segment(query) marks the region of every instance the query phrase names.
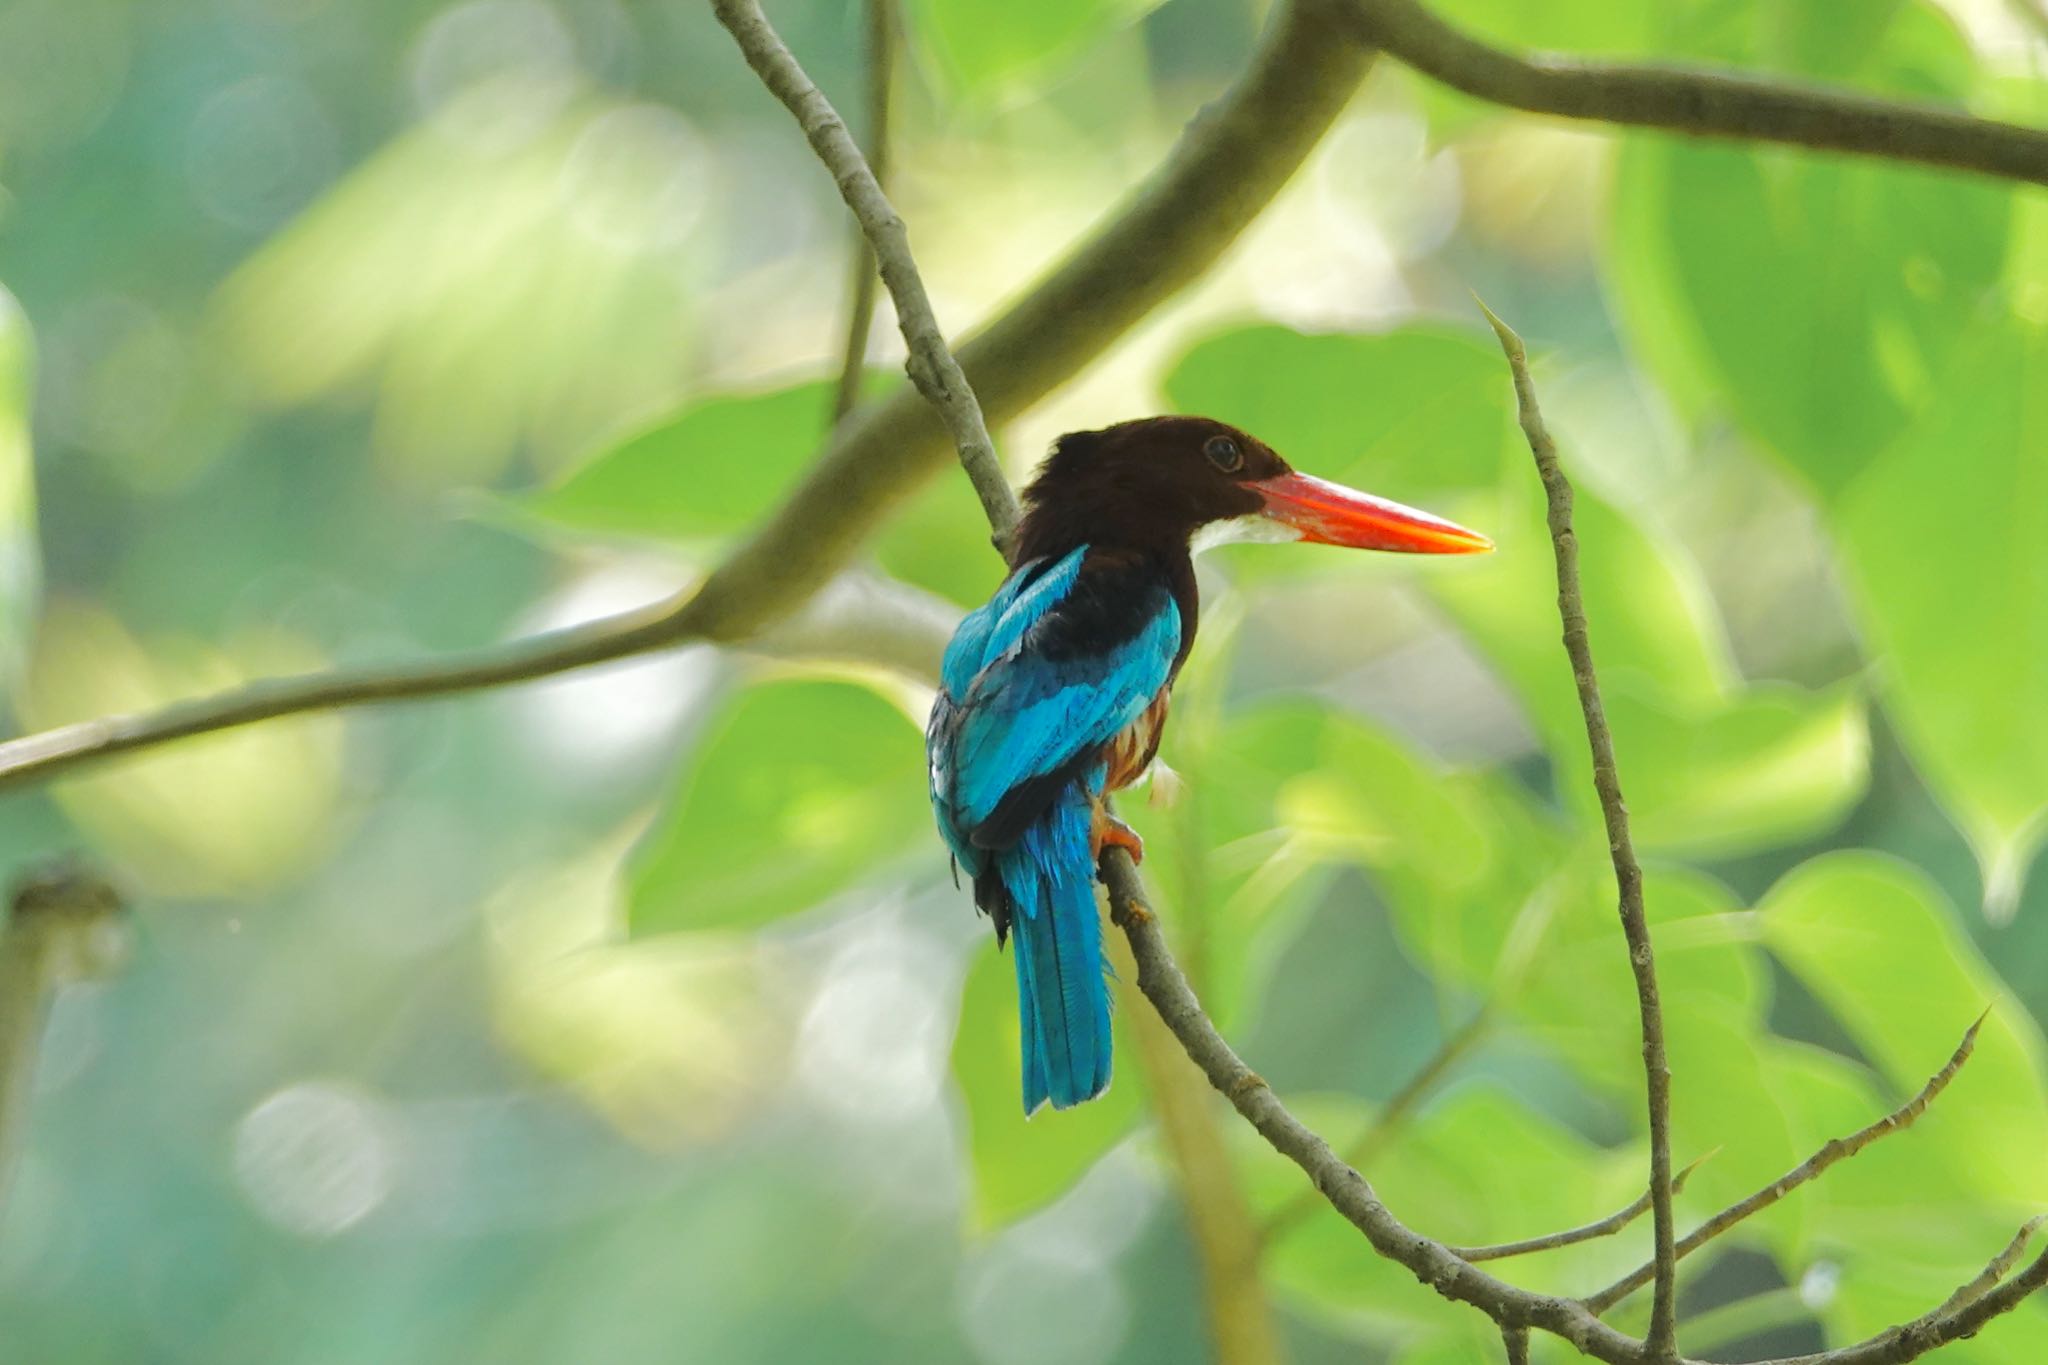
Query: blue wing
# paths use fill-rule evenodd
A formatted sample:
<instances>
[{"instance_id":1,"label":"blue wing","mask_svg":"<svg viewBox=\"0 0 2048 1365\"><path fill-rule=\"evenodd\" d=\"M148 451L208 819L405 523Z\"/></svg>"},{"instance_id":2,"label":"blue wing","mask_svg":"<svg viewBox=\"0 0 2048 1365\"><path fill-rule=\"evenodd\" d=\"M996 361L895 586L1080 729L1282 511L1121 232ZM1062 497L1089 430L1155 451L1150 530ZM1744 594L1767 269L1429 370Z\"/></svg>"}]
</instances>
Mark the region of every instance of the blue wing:
<instances>
[{"instance_id":1,"label":"blue wing","mask_svg":"<svg viewBox=\"0 0 2048 1365\"><path fill-rule=\"evenodd\" d=\"M941 830L962 865L978 875L986 848L1007 846L1070 780L1095 761L1096 752L1141 713L1168 683L1179 651L1182 618L1163 574L1143 562L1095 556L1084 545L1057 561L1021 565L985 607L964 619L944 658L941 689L928 731L932 800Z\"/></svg>"}]
</instances>

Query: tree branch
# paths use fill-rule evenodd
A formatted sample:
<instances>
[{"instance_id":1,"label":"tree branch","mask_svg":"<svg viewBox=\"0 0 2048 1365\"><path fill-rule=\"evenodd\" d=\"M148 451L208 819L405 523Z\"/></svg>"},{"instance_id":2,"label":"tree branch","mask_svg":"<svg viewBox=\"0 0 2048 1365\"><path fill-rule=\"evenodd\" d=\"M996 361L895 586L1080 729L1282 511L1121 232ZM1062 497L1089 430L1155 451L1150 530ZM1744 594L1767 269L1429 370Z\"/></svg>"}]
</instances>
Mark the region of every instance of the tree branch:
<instances>
[{"instance_id":1,"label":"tree branch","mask_svg":"<svg viewBox=\"0 0 2048 1365\"><path fill-rule=\"evenodd\" d=\"M695 640L742 641L799 606L837 574L876 525L946 461L943 432L917 394L901 391L853 412L790 498L691 594L588 623L451 656L268 680L143 714L101 718L0 743L0 789L48 779L87 764L183 738L293 714L450 695L526 681ZM987 412L1000 421L1035 402L1079 369L1165 298L1206 271L1295 171L1358 85L1372 55L1345 38L1319 0L1291 0L1278 9L1244 77L1192 126L1152 178L1062 263L962 349L959 357Z\"/></svg>"},{"instance_id":2,"label":"tree branch","mask_svg":"<svg viewBox=\"0 0 2048 1365\"><path fill-rule=\"evenodd\" d=\"M1491 1007L1482 1004L1455 1033L1447 1036L1423 1065L1402 1085L1342 1156L1346 1164L1358 1169L1370 1169L1381 1151L1422 1098L1435 1086L1445 1073L1481 1038L1491 1021ZM1317 1193L1311 1188L1277 1209L1268 1219L1262 1234L1268 1246L1321 1203Z\"/></svg>"},{"instance_id":3,"label":"tree branch","mask_svg":"<svg viewBox=\"0 0 2048 1365\"><path fill-rule=\"evenodd\" d=\"M1904 1105L1854 1133L1825 1143L1812 1157L1758 1191L1713 1215L1675 1245L1674 1256L1681 1259L1843 1160L1854 1155L1878 1139L1910 1126L1947 1086L1971 1055L1983 1016L1973 1022L1946 1063ZM1655 1267L1646 1263L1606 1288L1583 1299L1587 1307L1596 1314L1604 1313L1651 1278Z\"/></svg>"},{"instance_id":4,"label":"tree branch","mask_svg":"<svg viewBox=\"0 0 2048 1365\"><path fill-rule=\"evenodd\" d=\"M1514 1242L1472 1247L1452 1247L1453 1253L1472 1263L1513 1257L1565 1247L1611 1235L1623 1229L1651 1207L1651 1192L1646 1188L1644 1194L1622 1209L1594 1222L1563 1231ZM1682 1191L1690 1176L1708 1157L1702 1156L1676 1173L1671 1184L1674 1195Z\"/></svg>"},{"instance_id":5,"label":"tree branch","mask_svg":"<svg viewBox=\"0 0 2048 1365\"><path fill-rule=\"evenodd\" d=\"M912 255L907 230L835 109L808 77L754 0L712 0L714 13L739 46L750 67L791 113L863 230L894 304L909 356L906 367L915 387L942 417L999 545L1006 543L1019 515L1018 502L1001 468L976 395L945 340Z\"/></svg>"},{"instance_id":6,"label":"tree branch","mask_svg":"<svg viewBox=\"0 0 2048 1365\"><path fill-rule=\"evenodd\" d=\"M1502 1327L1502 1333L1507 1365L1529 1365L1529 1329L1517 1327Z\"/></svg>"},{"instance_id":7,"label":"tree branch","mask_svg":"<svg viewBox=\"0 0 2048 1365\"><path fill-rule=\"evenodd\" d=\"M878 185L887 186L891 148L889 120L896 40L894 0L867 0L864 7L866 51L866 159ZM877 280L875 257L862 227L856 222L853 232L851 276L843 358L832 407L834 425L855 407L859 399L875 305Z\"/></svg>"},{"instance_id":8,"label":"tree branch","mask_svg":"<svg viewBox=\"0 0 2048 1365\"><path fill-rule=\"evenodd\" d=\"M106 973L117 960L122 946L116 933L110 942L108 932L123 911L119 896L108 883L77 865L61 862L36 870L18 882L10 897L5 924L0 924L0 1208L4 1208L12 1176L25 1143L38 1054L48 1007L61 986L71 980Z\"/></svg>"},{"instance_id":9,"label":"tree branch","mask_svg":"<svg viewBox=\"0 0 2048 1365\"><path fill-rule=\"evenodd\" d=\"M1571 520L1573 495L1538 407L1521 339L1481 303L1510 364L1521 424L1546 491L1548 524L1556 563L1559 611L1591 752L1593 779L1602 811L1618 892L1618 908L1637 990L1646 1081L1654 1255L1654 1300L1646 1347L1652 1363L1675 1358L1676 1265L1669 1130L1670 1080L1652 946L1644 909L1641 871L1635 857L1609 729L1592 660L1578 567L1578 547Z\"/></svg>"},{"instance_id":10,"label":"tree branch","mask_svg":"<svg viewBox=\"0 0 2048 1365\"><path fill-rule=\"evenodd\" d=\"M1440 82L1480 99L1532 112L1574 119L1657 128L1689 135L1765 141L1970 171L2025 182L2048 185L2048 131L1988 120L1933 107L1834 91L1781 84L1741 75L1661 66L1590 63L1553 55L1524 58L1492 48L1450 27L1414 0L1339 0L1339 11L1355 36Z\"/></svg>"}]
</instances>

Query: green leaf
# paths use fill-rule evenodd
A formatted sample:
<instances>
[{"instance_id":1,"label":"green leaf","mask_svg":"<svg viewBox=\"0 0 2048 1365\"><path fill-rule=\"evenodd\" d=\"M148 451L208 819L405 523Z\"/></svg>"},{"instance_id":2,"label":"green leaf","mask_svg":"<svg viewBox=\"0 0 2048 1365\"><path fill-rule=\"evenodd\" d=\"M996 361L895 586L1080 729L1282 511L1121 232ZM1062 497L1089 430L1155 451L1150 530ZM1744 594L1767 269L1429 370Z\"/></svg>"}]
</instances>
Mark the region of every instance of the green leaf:
<instances>
[{"instance_id":1,"label":"green leaf","mask_svg":"<svg viewBox=\"0 0 2048 1365\"><path fill-rule=\"evenodd\" d=\"M22 680L39 597L40 565L36 537L35 493L29 412L33 367L32 339L26 319L11 296L0 288L0 687L11 687Z\"/></svg>"},{"instance_id":2,"label":"green leaf","mask_svg":"<svg viewBox=\"0 0 2048 1365\"><path fill-rule=\"evenodd\" d=\"M972 1172L971 1219L978 1231L999 1227L1039 1209L1063 1194L1097 1161L1132 1132L1148 1107L1135 1045L1129 1038L1128 1010L1151 1007L1131 990L1120 990L1113 1019L1115 1063L1112 1085L1102 1096L1069 1110L1042 1109L1027 1119L1021 1109L1020 1026L1014 960L991 943L974 958L968 973L953 1051L953 1070L965 1104Z\"/></svg>"},{"instance_id":3,"label":"green leaf","mask_svg":"<svg viewBox=\"0 0 2048 1365\"><path fill-rule=\"evenodd\" d=\"M1779 881L1761 904L1764 940L1774 954L1832 1011L1900 1097L1913 1093L1944 1062L1969 1024L1988 1008L1973 1057L1909 1134L1887 1140L1888 1144L1953 1140L1968 1177L1989 1198L2038 1205L2048 1200L2048 1153L2040 1139L2048 1129L2048 1085L2044 1085L2044 1047L2037 1027L1960 929L1954 912L1920 873L1890 859L1865 853L1835 853L1809 861Z\"/></svg>"},{"instance_id":4,"label":"green leaf","mask_svg":"<svg viewBox=\"0 0 2048 1365\"><path fill-rule=\"evenodd\" d=\"M2009 911L2048 820L2048 710L2036 703L2048 695L2048 468L2048 331L1996 321L1976 329L1928 415L1850 492L1840 519L1860 611L1885 683L1884 698L1922 775L1968 837L1986 871L1987 904Z\"/></svg>"},{"instance_id":5,"label":"green leaf","mask_svg":"<svg viewBox=\"0 0 2048 1365\"><path fill-rule=\"evenodd\" d=\"M690 543L731 534L750 526L779 504L792 481L824 443L829 419L832 385L809 382L748 394L723 394L691 402L673 414L603 450L550 488L524 499L521 509L548 522L579 532Z\"/></svg>"},{"instance_id":6,"label":"green leaf","mask_svg":"<svg viewBox=\"0 0 2048 1365\"><path fill-rule=\"evenodd\" d=\"M912 31L959 94L983 103L1020 94L1107 34L1132 23L1156 7L1162 0L1036 0L1021 4L998 0L909 0Z\"/></svg>"},{"instance_id":7,"label":"green leaf","mask_svg":"<svg viewBox=\"0 0 2048 1365\"><path fill-rule=\"evenodd\" d=\"M1662 138L1631 141L1622 159L1615 197L1615 249L1608 254L1614 296L1631 345L1659 372L1673 396L1694 412L1725 411L1827 497L1838 495L1927 401L1959 338L2002 276L2013 196L1998 186L1910 168ZM1883 4L1793 7L1783 23L1732 31L1690 30L1683 20L1671 23L1676 48L1755 65L1763 54L1797 70L1954 101L1975 77L1959 35L1918 5Z\"/></svg>"},{"instance_id":8,"label":"green leaf","mask_svg":"<svg viewBox=\"0 0 2048 1365\"><path fill-rule=\"evenodd\" d=\"M1231 422L1255 434L1304 471L1402 497L1492 486L1500 473L1506 437L1514 428L1508 375L1497 347L1472 332L1432 326L1412 326L1381 334L1305 334L1285 327L1261 325L1222 332L1195 345L1176 363L1163 384L1174 407Z\"/></svg>"},{"instance_id":9,"label":"green leaf","mask_svg":"<svg viewBox=\"0 0 2048 1365\"><path fill-rule=\"evenodd\" d=\"M776 681L744 690L731 701L683 768L676 795L635 852L629 918L634 933L758 925L808 907L845 888L929 829L922 756L915 727L901 710L866 687L844 681Z\"/></svg>"}]
</instances>

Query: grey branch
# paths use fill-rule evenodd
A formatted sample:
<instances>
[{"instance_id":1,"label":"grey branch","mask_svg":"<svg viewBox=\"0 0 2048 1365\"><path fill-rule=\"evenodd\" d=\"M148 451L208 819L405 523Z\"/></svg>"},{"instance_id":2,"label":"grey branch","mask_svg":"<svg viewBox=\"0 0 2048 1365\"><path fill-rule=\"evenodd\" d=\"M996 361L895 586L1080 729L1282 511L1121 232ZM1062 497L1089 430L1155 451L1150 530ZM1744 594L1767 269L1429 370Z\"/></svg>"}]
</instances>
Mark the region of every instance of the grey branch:
<instances>
[{"instance_id":1,"label":"grey branch","mask_svg":"<svg viewBox=\"0 0 2048 1365\"><path fill-rule=\"evenodd\" d=\"M13 888L0 929L0 1209L4 1204L15 1165L24 1146L43 1025L50 1004L64 983L107 973L118 963L124 944L120 926L121 898L106 881L73 862L62 861L31 872Z\"/></svg>"},{"instance_id":2,"label":"grey branch","mask_svg":"<svg viewBox=\"0 0 2048 1365\"><path fill-rule=\"evenodd\" d=\"M773 29L755 0L713 0L713 9L763 83L791 112L867 237L883 281L890 292L909 353L907 369L917 389L944 420L961 463L979 497L998 544L1005 543L1019 515L1018 503L1002 470L977 397L946 342L911 252L907 229L842 120Z\"/></svg>"},{"instance_id":3,"label":"grey branch","mask_svg":"<svg viewBox=\"0 0 2048 1365\"><path fill-rule=\"evenodd\" d=\"M1593 662L1578 567L1578 547L1571 521L1573 494L1539 410L1521 339L1482 303L1510 365L1521 423L1546 493L1548 526L1554 551L1564 646L1569 657L1590 747L1594 782L1602 812L1618 889L1618 908L1638 995L1649 1131L1654 1297L1646 1350L1652 1363L1676 1358L1676 1265L1669 1130L1670 1079L1652 945L1644 909L1641 871L1635 856L1613 748Z\"/></svg>"},{"instance_id":4,"label":"grey branch","mask_svg":"<svg viewBox=\"0 0 2048 1365\"><path fill-rule=\"evenodd\" d=\"M802 605L840 572L878 523L943 466L951 452L941 428L916 392L901 391L853 412L790 498L691 594L580 625L456 655L266 680L147 713L99 718L0 743L0 789L40 782L90 763L192 736L299 713L440 697L518 683L696 640L744 641ZM1026 408L1075 373L1160 302L1207 270L1295 171L1355 91L1371 55L1344 37L1318 0L1293 0L1278 10L1244 77L1197 122L1151 179L1063 262L961 350L960 359L987 412L999 421Z\"/></svg>"},{"instance_id":5,"label":"grey branch","mask_svg":"<svg viewBox=\"0 0 2048 1365\"><path fill-rule=\"evenodd\" d=\"M1881 1138L1909 1127L1947 1086L1970 1056L1983 1020L1982 1016L1969 1027L1950 1057L1905 1104L1854 1133L1825 1143L1813 1156L1760 1190L1713 1215L1676 1244L1675 1255L1681 1259L1731 1228ZM1652 1278L1653 1266L1646 1264L1599 1292L1586 1297L1584 1303L1596 1314L1605 1312Z\"/></svg>"},{"instance_id":6,"label":"grey branch","mask_svg":"<svg viewBox=\"0 0 2048 1365\"><path fill-rule=\"evenodd\" d=\"M1651 1192L1646 1188L1644 1193L1629 1205L1599 1220L1571 1229L1514 1242L1481 1246L1452 1248L1455 1255L1475 1264L1490 1260L1503 1259L1566 1247L1612 1235L1626 1227L1651 1208ZM1692 1173L1708 1158L1703 1155L1676 1173L1672 1182L1673 1195L1681 1192Z\"/></svg>"},{"instance_id":7,"label":"grey branch","mask_svg":"<svg viewBox=\"0 0 2048 1365\"><path fill-rule=\"evenodd\" d=\"M1517 1327L1502 1327L1502 1333L1507 1365L1529 1365L1529 1329Z\"/></svg>"},{"instance_id":8,"label":"grey branch","mask_svg":"<svg viewBox=\"0 0 2048 1365\"><path fill-rule=\"evenodd\" d=\"M1765 141L1970 171L2035 184L2048 184L2048 131L1984 119L1940 108L1848 93L1789 85L1734 74L1660 66L1593 63L1555 56L1521 57L1489 47L1453 29L1414 0L1336 0L1354 35L1426 75L1476 98L1532 112L1611 124L1650 127L1689 135Z\"/></svg>"},{"instance_id":9,"label":"grey branch","mask_svg":"<svg viewBox=\"0 0 2048 1365\"><path fill-rule=\"evenodd\" d=\"M891 98L896 40L895 0L865 0L867 108L866 113L866 159L878 185L886 187L889 178ZM855 223L848 306L841 370L834 394L832 417L835 424L854 408L859 400L875 303L877 278L874 254L859 223Z\"/></svg>"}]
</instances>

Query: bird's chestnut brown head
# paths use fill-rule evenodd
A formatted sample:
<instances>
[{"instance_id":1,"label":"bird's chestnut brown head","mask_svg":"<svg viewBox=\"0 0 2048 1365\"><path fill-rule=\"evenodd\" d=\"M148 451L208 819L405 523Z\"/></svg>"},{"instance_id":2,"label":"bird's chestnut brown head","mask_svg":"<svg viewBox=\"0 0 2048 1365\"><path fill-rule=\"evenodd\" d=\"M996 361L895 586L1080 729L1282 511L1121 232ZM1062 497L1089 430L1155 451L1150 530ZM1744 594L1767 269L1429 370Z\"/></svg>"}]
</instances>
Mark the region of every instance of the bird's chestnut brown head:
<instances>
[{"instance_id":1,"label":"bird's chestnut brown head","mask_svg":"<svg viewBox=\"0 0 2048 1365\"><path fill-rule=\"evenodd\" d=\"M1162 415L1061 437L1025 492L1026 515L1019 528L1012 559L1017 562L1066 551L1081 543L1185 553L1191 542L1236 539L1299 540L1360 548L1420 553L1474 553L1493 548L1486 537L1429 514L1297 472L1264 442L1227 423L1199 417Z\"/></svg>"}]
</instances>

